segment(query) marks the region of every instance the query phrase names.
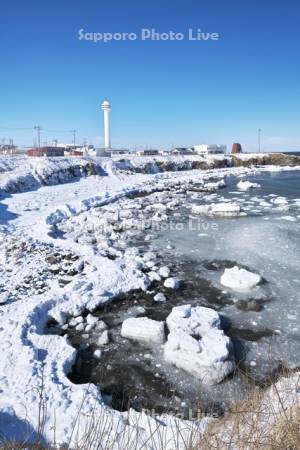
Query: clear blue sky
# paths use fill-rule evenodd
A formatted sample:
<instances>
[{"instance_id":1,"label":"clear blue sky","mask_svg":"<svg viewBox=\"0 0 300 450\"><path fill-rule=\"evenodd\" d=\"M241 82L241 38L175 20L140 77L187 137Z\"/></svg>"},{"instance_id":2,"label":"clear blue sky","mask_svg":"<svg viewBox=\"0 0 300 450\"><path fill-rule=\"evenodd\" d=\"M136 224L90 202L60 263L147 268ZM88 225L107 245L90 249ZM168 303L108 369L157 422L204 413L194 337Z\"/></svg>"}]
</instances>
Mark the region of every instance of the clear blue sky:
<instances>
[{"instance_id":1,"label":"clear blue sky","mask_svg":"<svg viewBox=\"0 0 300 450\"><path fill-rule=\"evenodd\" d=\"M46 130L78 130L78 139L88 138L91 142L100 145L102 132L101 100L108 96L112 104L112 134L114 147L152 146L157 147L203 143L224 143L231 146L234 141L241 142L246 150L255 151L257 147L257 128L262 127L263 148L278 150L300 149L300 0L178 0L166 1L150 0L1 0L0 54L1 58L0 83L0 127L25 128L39 124ZM155 28L161 32L173 31L186 33L188 28L220 33L220 40L213 42L192 42L188 40L171 42L133 41L102 43L79 41L77 31L82 28L92 32L139 32L141 28ZM14 137L19 144L32 144L34 132L30 130L7 130L0 128L0 139ZM71 133L43 132L42 141L57 138L61 141L71 141Z\"/></svg>"}]
</instances>

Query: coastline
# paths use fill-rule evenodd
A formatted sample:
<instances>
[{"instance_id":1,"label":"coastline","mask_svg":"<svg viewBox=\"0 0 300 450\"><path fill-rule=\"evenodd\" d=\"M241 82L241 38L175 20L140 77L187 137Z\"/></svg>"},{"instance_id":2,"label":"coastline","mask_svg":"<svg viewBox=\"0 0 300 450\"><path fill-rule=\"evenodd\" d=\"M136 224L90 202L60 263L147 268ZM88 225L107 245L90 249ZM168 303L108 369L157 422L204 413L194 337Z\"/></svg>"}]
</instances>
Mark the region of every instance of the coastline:
<instances>
[{"instance_id":1,"label":"coastline","mask_svg":"<svg viewBox=\"0 0 300 450\"><path fill-rule=\"evenodd\" d=\"M1 352L3 356L1 371L4 376L1 383L1 415L7 419L8 429L10 420L29 422L33 429L38 429L37 417L39 407L35 391L44 387L47 398L46 440L53 441L53 426L56 422L56 441L62 443L73 438L73 427L80 410L80 419L77 423L76 439L85 434L91 419L95 414L111 420L114 427L126 435L138 421L141 425L131 438L146 442L160 422L168 437L171 443L175 419L171 417L148 418L131 410L129 415L115 411L104 405L97 387L89 385L74 385L67 377L77 353L63 337L44 335L44 326L51 317L64 324L65 315L79 314L85 309L92 311L100 304L111 301L114 297L136 289L146 290L149 282L143 272L129 265L125 266L122 259L111 260L104 256L95 255L94 250L82 243L76 243L67 237L60 239L51 237L51 230L61 223L85 212L133 195L163 191L175 185L203 182L204 186L213 180L221 180L229 175L246 176L262 172L300 169L300 158L265 155L240 155L239 157L179 158L144 158L129 160L118 159L111 161L88 158L41 161L30 161L30 167L18 173L19 167L10 169L9 182L6 178L7 172L2 173L3 201L9 211L17 216L1 228L2 239L11 247L11 240L25 241L25 248L45 246L45 255L56 251L75 254L97 270L92 270L64 287L60 287L54 280L51 289L44 294L1 305L1 320L8 325L1 329ZM179 421L183 436L187 439L187 428L195 426ZM202 434L208 423L204 418L197 426ZM36 208L29 211L24 203L26 196L28 204L36 201ZM5 247L2 246L1 262L5 263ZM82 168L79 172L72 169L74 162ZM35 254L29 251L29 259L34 260ZM63 422L56 421L56 415L64 418ZM103 431L105 436L112 424L107 422L108 429ZM72 183L72 173L75 177L77 185ZM71 199L76 187L76 200ZM276 160L277 165L269 165ZM46 203L40 208L44 198ZM24 414L24 402L27 408Z\"/></svg>"}]
</instances>

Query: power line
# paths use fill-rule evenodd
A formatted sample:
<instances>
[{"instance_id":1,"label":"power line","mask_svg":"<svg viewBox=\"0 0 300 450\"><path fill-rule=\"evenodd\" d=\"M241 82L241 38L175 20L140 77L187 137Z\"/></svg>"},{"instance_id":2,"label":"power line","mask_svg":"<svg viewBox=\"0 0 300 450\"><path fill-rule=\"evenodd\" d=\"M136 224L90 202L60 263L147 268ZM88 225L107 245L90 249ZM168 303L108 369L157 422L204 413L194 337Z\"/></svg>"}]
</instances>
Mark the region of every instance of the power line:
<instances>
[{"instance_id":1,"label":"power line","mask_svg":"<svg viewBox=\"0 0 300 450\"><path fill-rule=\"evenodd\" d=\"M26 128L22 128L6 127L0 126L0 129L11 130L15 130L13 131L20 130L33 130L34 128L35 127Z\"/></svg>"},{"instance_id":2,"label":"power line","mask_svg":"<svg viewBox=\"0 0 300 450\"><path fill-rule=\"evenodd\" d=\"M31 128L23 127L25 128L19 127L10 127L0 126L0 129L9 130L17 131L18 130L23 130L21 131L28 130L33 130L36 128L34 127L29 127ZM47 132L62 133L70 133L70 130L58 130L48 129L44 129L42 130ZM71 130L71 132L78 131L76 130Z\"/></svg>"}]
</instances>

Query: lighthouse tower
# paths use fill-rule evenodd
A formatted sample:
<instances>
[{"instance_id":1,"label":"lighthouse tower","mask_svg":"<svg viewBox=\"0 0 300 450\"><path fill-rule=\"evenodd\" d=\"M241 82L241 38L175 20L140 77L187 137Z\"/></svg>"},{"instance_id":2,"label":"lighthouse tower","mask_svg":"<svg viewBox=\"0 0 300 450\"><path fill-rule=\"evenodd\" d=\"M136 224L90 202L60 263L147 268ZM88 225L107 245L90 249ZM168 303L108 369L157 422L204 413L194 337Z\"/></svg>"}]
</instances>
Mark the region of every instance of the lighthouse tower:
<instances>
[{"instance_id":1,"label":"lighthouse tower","mask_svg":"<svg viewBox=\"0 0 300 450\"><path fill-rule=\"evenodd\" d=\"M110 128L110 116L111 106L110 102L106 99L102 102L101 109L103 110L104 116L104 145L105 149L110 149L111 147Z\"/></svg>"}]
</instances>

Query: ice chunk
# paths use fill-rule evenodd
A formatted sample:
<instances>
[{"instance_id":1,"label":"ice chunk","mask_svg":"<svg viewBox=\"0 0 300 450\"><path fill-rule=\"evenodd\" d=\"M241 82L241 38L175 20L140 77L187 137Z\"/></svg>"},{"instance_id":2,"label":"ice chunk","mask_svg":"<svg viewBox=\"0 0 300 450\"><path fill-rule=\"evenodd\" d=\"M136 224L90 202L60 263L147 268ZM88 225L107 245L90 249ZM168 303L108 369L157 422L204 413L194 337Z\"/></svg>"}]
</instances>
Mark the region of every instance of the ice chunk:
<instances>
[{"instance_id":1,"label":"ice chunk","mask_svg":"<svg viewBox=\"0 0 300 450\"><path fill-rule=\"evenodd\" d=\"M159 293L154 296L154 301L159 302L166 302L166 298L164 294L163 293Z\"/></svg>"},{"instance_id":2,"label":"ice chunk","mask_svg":"<svg viewBox=\"0 0 300 450\"><path fill-rule=\"evenodd\" d=\"M164 344L165 340L164 322L155 321L146 317L142 317L140 318L129 318L124 321L122 325L121 332L121 336L125 338L132 339L143 343L156 344Z\"/></svg>"},{"instance_id":3,"label":"ice chunk","mask_svg":"<svg viewBox=\"0 0 300 450\"><path fill-rule=\"evenodd\" d=\"M167 278L164 283L164 286L168 288L176 290L179 289L180 285L180 280L178 278L174 277L175 278Z\"/></svg>"},{"instance_id":4,"label":"ice chunk","mask_svg":"<svg viewBox=\"0 0 300 450\"><path fill-rule=\"evenodd\" d=\"M237 188L242 191L246 191L250 189L256 188L260 188L261 186L261 185L257 183L253 183L248 181L242 181L242 180L237 184Z\"/></svg>"},{"instance_id":5,"label":"ice chunk","mask_svg":"<svg viewBox=\"0 0 300 450\"><path fill-rule=\"evenodd\" d=\"M241 213L241 208L238 204L234 203L219 203L215 204L212 204L211 207L210 214L220 216L237 216Z\"/></svg>"},{"instance_id":6,"label":"ice chunk","mask_svg":"<svg viewBox=\"0 0 300 450\"><path fill-rule=\"evenodd\" d=\"M167 319L167 325L170 331L167 342L164 348L164 358L170 363L190 373L205 384L212 385L220 382L234 369L235 365L232 356L232 349L230 340L224 333L220 326L220 321L218 313L210 308L200 307L193 308L189 305L182 305L184 306L174 307Z\"/></svg>"},{"instance_id":7,"label":"ice chunk","mask_svg":"<svg viewBox=\"0 0 300 450\"><path fill-rule=\"evenodd\" d=\"M166 266L164 266L160 268L158 272L161 277L164 278L168 278L168 277L170 273L170 269Z\"/></svg>"},{"instance_id":8,"label":"ice chunk","mask_svg":"<svg viewBox=\"0 0 300 450\"><path fill-rule=\"evenodd\" d=\"M221 277L221 284L226 287L239 291L249 290L253 288L259 284L262 279L260 275L251 272L237 266L229 269L226 269Z\"/></svg>"},{"instance_id":9,"label":"ice chunk","mask_svg":"<svg viewBox=\"0 0 300 450\"><path fill-rule=\"evenodd\" d=\"M240 215L241 211L241 206L236 203L222 202L224 203L215 203L208 205L192 205L192 212L196 214L202 214L216 216L230 216L228 217L236 216Z\"/></svg>"},{"instance_id":10,"label":"ice chunk","mask_svg":"<svg viewBox=\"0 0 300 450\"><path fill-rule=\"evenodd\" d=\"M99 339L98 340L98 345L103 346L108 344L109 342L109 335L107 330L105 330L101 335Z\"/></svg>"}]
</instances>

